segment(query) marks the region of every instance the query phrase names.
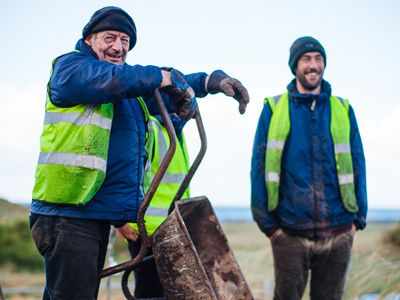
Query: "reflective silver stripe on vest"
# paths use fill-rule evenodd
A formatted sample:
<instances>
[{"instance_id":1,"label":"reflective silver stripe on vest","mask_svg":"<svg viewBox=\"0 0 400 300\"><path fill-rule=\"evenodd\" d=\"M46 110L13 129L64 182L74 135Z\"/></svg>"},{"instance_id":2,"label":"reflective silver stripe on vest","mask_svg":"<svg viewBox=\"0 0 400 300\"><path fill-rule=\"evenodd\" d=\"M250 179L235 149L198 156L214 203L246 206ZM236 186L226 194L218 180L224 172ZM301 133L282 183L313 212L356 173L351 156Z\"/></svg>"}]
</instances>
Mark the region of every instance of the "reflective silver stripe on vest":
<instances>
[{"instance_id":1,"label":"reflective silver stripe on vest","mask_svg":"<svg viewBox=\"0 0 400 300\"><path fill-rule=\"evenodd\" d=\"M339 180L339 183L340 185L353 183L354 181L354 176L351 172L351 174L347 174L341 175L338 176Z\"/></svg>"},{"instance_id":2,"label":"reflective silver stripe on vest","mask_svg":"<svg viewBox=\"0 0 400 300\"><path fill-rule=\"evenodd\" d=\"M274 102L274 104L275 108L277 104L282 95L277 95L272 97Z\"/></svg>"},{"instance_id":3,"label":"reflective silver stripe on vest","mask_svg":"<svg viewBox=\"0 0 400 300\"><path fill-rule=\"evenodd\" d=\"M158 130L158 144L159 150L158 148L159 158L158 165L160 168L162 161L166 155L167 151L168 151L166 141L161 127L159 123L153 121L153 123L157 126ZM186 175L186 174L169 174L167 169L167 173L165 173L160 183L161 184L180 184L184 179Z\"/></svg>"},{"instance_id":4,"label":"reflective silver stripe on vest","mask_svg":"<svg viewBox=\"0 0 400 300\"><path fill-rule=\"evenodd\" d=\"M172 174L166 173L163 177L161 183L166 184L179 184L184 180L185 176L185 174Z\"/></svg>"},{"instance_id":5,"label":"reflective silver stripe on vest","mask_svg":"<svg viewBox=\"0 0 400 300\"><path fill-rule=\"evenodd\" d=\"M161 184L181 184L184 179L186 175L184 174L173 174L165 173L160 183ZM155 175L152 175L150 179L150 183L152 181Z\"/></svg>"},{"instance_id":6,"label":"reflective silver stripe on vest","mask_svg":"<svg viewBox=\"0 0 400 300\"><path fill-rule=\"evenodd\" d=\"M284 142L282 141L273 140L269 140L267 143L267 148L270 149L274 149L283 150L284 144Z\"/></svg>"},{"instance_id":7,"label":"reflective silver stripe on vest","mask_svg":"<svg viewBox=\"0 0 400 300\"><path fill-rule=\"evenodd\" d=\"M350 144L346 143L342 143L344 144L337 144L334 146L335 152L336 154L341 153L350 153L351 151Z\"/></svg>"},{"instance_id":8,"label":"reflective silver stripe on vest","mask_svg":"<svg viewBox=\"0 0 400 300\"><path fill-rule=\"evenodd\" d=\"M89 105L87 109L83 114L76 112L60 113L62 112L46 112L44 124L57 124L61 122L71 123L78 126L85 125L95 125L99 127L107 130L111 129L112 120L104 117L97 113L93 113L94 107L93 105Z\"/></svg>"},{"instance_id":9,"label":"reflective silver stripe on vest","mask_svg":"<svg viewBox=\"0 0 400 300\"><path fill-rule=\"evenodd\" d=\"M97 169L105 173L106 169L106 160L103 159L96 156L84 155L80 155L68 153L56 152L41 152L39 156L38 164L50 164L59 165L74 166L86 168L91 169Z\"/></svg>"},{"instance_id":10,"label":"reflective silver stripe on vest","mask_svg":"<svg viewBox=\"0 0 400 300\"><path fill-rule=\"evenodd\" d=\"M269 173L265 173L265 178L266 182L279 182L279 174L275 172L267 172Z\"/></svg>"},{"instance_id":11,"label":"reflective silver stripe on vest","mask_svg":"<svg viewBox=\"0 0 400 300\"><path fill-rule=\"evenodd\" d=\"M146 211L145 215L148 216L162 216L167 217L168 215L168 210L170 209L166 208L154 207L149 206Z\"/></svg>"},{"instance_id":12,"label":"reflective silver stripe on vest","mask_svg":"<svg viewBox=\"0 0 400 300\"><path fill-rule=\"evenodd\" d=\"M340 101L343 106L345 106L345 102L343 98L336 96L336 98Z\"/></svg>"}]
</instances>

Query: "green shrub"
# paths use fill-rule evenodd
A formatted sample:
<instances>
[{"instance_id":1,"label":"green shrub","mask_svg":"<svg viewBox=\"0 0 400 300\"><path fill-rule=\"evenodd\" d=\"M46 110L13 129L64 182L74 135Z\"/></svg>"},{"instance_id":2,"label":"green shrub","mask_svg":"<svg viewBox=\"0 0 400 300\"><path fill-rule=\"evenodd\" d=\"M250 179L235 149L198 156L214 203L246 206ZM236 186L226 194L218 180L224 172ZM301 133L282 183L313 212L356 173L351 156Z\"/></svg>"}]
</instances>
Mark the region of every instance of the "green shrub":
<instances>
[{"instance_id":1,"label":"green shrub","mask_svg":"<svg viewBox=\"0 0 400 300\"><path fill-rule=\"evenodd\" d=\"M11 222L1 223L0 226L0 266L10 266L18 270L27 270L34 271L43 269L43 260L36 248L31 236L28 220L26 219L18 219Z\"/></svg>"},{"instance_id":2,"label":"green shrub","mask_svg":"<svg viewBox=\"0 0 400 300\"><path fill-rule=\"evenodd\" d=\"M399 247L400 247L400 223L399 221L396 228L386 233L384 237L384 241L394 246Z\"/></svg>"}]
</instances>

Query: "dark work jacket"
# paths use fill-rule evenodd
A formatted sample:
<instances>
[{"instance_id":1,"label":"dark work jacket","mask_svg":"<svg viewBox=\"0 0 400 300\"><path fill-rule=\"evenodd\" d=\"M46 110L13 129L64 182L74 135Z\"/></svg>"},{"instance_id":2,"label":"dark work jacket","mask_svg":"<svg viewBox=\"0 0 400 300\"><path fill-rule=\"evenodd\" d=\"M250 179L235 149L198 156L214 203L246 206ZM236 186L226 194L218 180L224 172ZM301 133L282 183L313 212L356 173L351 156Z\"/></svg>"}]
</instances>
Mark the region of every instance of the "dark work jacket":
<instances>
[{"instance_id":1,"label":"dark work jacket","mask_svg":"<svg viewBox=\"0 0 400 300\"><path fill-rule=\"evenodd\" d=\"M348 212L343 206L340 194L334 151L334 146L330 130L331 112L329 100L331 93L331 88L328 82L323 81L321 93L317 95L307 94L300 94L295 87L296 82L294 79L288 86L290 119L291 125L289 134L283 150L279 194L279 203L277 209L272 212L268 212L268 196L265 183L265 157L268 134L271 116L271 110L268 103L264 104L256 132L253 148L251 171L251 204L253 216L259 227L266 235L270 236L279 228L298 235L313 236L322 235L326 232L335 232L345 228L349 229L353 223L360 229L364 228L366 224L367 202L365 161L362 144L355 116L351 106L349 112L351 131L350 139L356 198L359 209L357 213ZM317 103L312 111L311 106L315 98Z\"/></svg>"},{"instance_id":2,"label":"dark work jacket","mask_svg":"<svg viewBox=\"0 0 400 300\"><path fill-rule=\"evenodd\" d=\"M49 82L49 91L51 100L54 105L61 107L70 107L80 103L97 104L110 102L114 104L114 115L111 129L106 174L103 184L90 202L83 206L63 205L52 204L33 199L31 206L31 212L36 214L105 220L109 220L118 225L130 221L136 221L137 213L144 196L142 187L144 172L144 168L147 158L145 146L146 134L147 129L142 108L136 97L143 96L151 104L151 96L162 81L162 77L160 69L154 66L132 66L125 64L121 66L98 60L96 54L86 44L83 40L79 40L76 47L80 52L71 52L57 58L54 67L53 73ZM195 73L184 77L194 90L197 97L203 97L208 94L205 89L206 73ZM162 94L168 108L173 106L167 96ZM149 105L150 111L155 106Z\"/></svg>"}]
</instances>

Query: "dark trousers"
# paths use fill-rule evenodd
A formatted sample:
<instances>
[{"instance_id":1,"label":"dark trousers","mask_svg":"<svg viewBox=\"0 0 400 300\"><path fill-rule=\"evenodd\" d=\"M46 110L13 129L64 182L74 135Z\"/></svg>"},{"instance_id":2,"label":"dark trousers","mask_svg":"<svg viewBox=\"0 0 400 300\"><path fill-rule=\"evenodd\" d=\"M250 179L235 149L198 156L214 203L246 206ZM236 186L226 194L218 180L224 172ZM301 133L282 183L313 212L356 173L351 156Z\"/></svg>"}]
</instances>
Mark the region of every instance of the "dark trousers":
<instances>
[{"instance_id":1,"label":"dark trousers","mask_svg":"<svg viewBox=\"0 0 400 300\"><path fill-rule=\"evenodd\" d=\"M310 290L310 298L313 300L335 300L342 299L347 272L351 256L351 252L353 240L353 233L349 231L330 238L311 240L306 238L294 236L283 233L271 241L274 260L275 278L275 284L274 299L285 300L299 300L301 299L308 280L309 272L311 273Z\"/></svg>"},{"instance_id":2,"label":"dark trousers","mask_svg":"<svg viewBox=\"0 0 400 300\"><path fill-rule=\"evenodd\" d=\"M154 259L151 259L141 264L134 269L135 279L135 290L134 295L138 298L163 298L164 296L161 285L156 266ZM128 241L128 248L130 253L133 258L139 253L141 244L141 243L139 238L136 242ZM153 249L149 248L145 256L149 256L153 254L152 250Z\"/></svg>"},{"instance_id":3,"label":"dark trousers","mask_svg":"<svg viewBox=\"0 0 400 300\"><path fill-rule=\"evenodd\" d=\"M32 214L30 217L30 225L33 239L40 253L44 258L45 263L46 283L43 299L88 300L96 299L97 297L100 280L99 274L103 267L106 255L110 226L108 221L71 218L51 216L37 215Z\"/></svg>"}]
</instances>

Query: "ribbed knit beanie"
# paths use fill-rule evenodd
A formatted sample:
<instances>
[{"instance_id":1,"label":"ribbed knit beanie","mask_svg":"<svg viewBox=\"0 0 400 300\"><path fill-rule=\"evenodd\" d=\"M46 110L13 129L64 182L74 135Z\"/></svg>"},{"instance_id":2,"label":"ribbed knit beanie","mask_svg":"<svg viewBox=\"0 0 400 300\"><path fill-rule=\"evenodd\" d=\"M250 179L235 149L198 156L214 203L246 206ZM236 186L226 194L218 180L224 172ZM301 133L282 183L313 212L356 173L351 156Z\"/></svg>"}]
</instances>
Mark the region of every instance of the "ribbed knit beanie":
<instances>
[{"instance_id":1,"label":"ribbed knit beanie","mask_svg":"<svg viewBox=\"0 0 400 300\"><path fill-rule=\"evenodd\" d=\"M137 40L136 29L135 24L132 18L125 11L120 8L112 6L108 6L98 10L94 13L89 21L85 26L82 31L82 35L84 39L91 34L103 31L109 30L113 30L123 32L129 35L130 39L129 50L131 50L135 45Z\"/></svg>"},{"instance_id":2,"label":"ribbed knit beanie","mask_svg":"<svg viewBox=\"0 0 400 300\"><path fill-rule=\"evenodd\" d=\"M321 44L320 45L319 41L312 37L308 36L304 36L297 39L296 39L290 48L289 66L293 74L295 75L295 70L297 66L298 61L304 53L316 51L321 53L324 59L324 64L326 68L326 55L325 50Z\"/></svg>"}]
</instances>

